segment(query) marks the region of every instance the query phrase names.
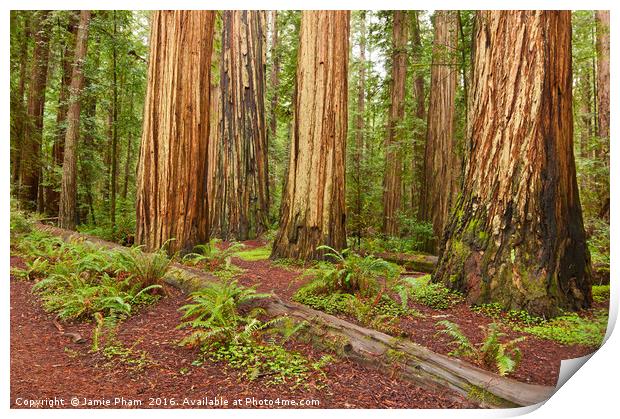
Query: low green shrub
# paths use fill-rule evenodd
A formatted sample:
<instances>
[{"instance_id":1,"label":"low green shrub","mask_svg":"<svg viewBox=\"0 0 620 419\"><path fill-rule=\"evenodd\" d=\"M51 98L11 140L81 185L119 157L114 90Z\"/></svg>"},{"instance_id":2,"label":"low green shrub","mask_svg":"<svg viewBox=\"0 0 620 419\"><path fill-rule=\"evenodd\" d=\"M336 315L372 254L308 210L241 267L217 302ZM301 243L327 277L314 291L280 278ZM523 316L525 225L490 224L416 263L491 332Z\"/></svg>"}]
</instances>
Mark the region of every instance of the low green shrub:
<instances>
[{"instance_id":1,"label":"low green shrub","mask_svg":"<svg viewBox=\"0 0 620 419\"><path fill-rule=\"evenodd\" d=\"M10 236L11 240L13 240L20 236L31 232L33 222L25 212L18 209L15 201L11 198L10 219Z\"/></svg>"},{"instance_id":2,"label":"low green shrub","mask_svg":"<svg viewBox=\"0 0 620 419\"><path fill-rule=\"evenodd\" d=\"M260 246L262 247L257 247L250 249L237 251L233 256L246 261L255 261L266 260L270 257L271 251L271 246Z\"/></svg>"},{"instance_id":3,"label":"low green shrub","mask_svg":"<svg viewBox=\"0 0 620 419\"><path fill-rule=\"evenodd\" d=\"M336 263L320 262L315 264L313 268L307 270L302 276L314 276L312 281L298 289L293 297L295 301L329 314L344 314L352 317L362 324L392 334L401 335L403 332L398 325L400 317L418 315L418 313L395 301L390 295L391 284L399 277L400 268L381 259L370 256L362 257L347 250L340 252L326 246L322 246L317 249L327 250L326 257L333 259Z\"/></svg>"},{"instance_id":4,"label":"low green shrub","mask_svg":"<svg viewBox=\"0 0 620 419\"><path fill-rule=\"evenodd\" d=\"M392 252L397 253L414 253L424 251L428 243L433 240L434 234L432 224L427 222L421 222L413 218L407 217L400 214L398 224L401 229L399 236L392 236L380 234L372 237L366 237L361 239L361 250L370 253Z\"/></svg>"},{"instance_id":5,"label":"low green shrub","mask_svg":"<svg viewBox=\"0 0 620 419\"><path fill-rule=\"evenodd\" d=\"M596 285L592 286L592 293L593 299L595 302L602 303L609 301L610 297L610 286L608 285Z\"/></svg>"},{"instance_id":6,"label":"low green shrub","mask_svg":"<svg viewBox=\"0 0 620 419\"><path fill-rule=\"evenodd\" d=\"M588 247L591 255L592 263L596 270L609 273L610 267L610 230L609 223L601 219L595 218L589 220L586 229L591 232L590 236L588 239Z\"/></svg>"},{"instance_id":7,"label":"low green shrub","mask_svg":"<svg viewBox=\"0 0 620 419\"><path fill-rule=\"evenodd\" d=\"M471 306L472 311L500 321L509 326L531 326L538 325L546 321L541 317L531 314L525 310L517 310L513 309L509 310L505 310L503 306L497 303L488 303Z\"/></svg>"},{"instance_id":8,"label":"low green shrub","mask_svg":"<svg viewBox=\"0 0 620 419\"><path fill-rule=\"evenodd\" d=\"M608 314L604 311L597 311L592 318L583 318L575 313L570 313L544 322L538 325L532 326L517 327L514 329L529 333L540 338L551 340L558 342L565 345L577 345L577 344L594 347L598 347L601 345L606 332L608 320Z\"/></svg>"},{"instance_id":9,"label":"low green shrub","mask_svg":"<svg viewBox=\"0 0 620 419\"><path fill-rule=\"evenodd\" d=\"M346 249L342 251L338 251L328 246L320 246L316 249L325 251L325 257L331 259L335 263L318 265L311 271L316 277L315 282L323 285L325 293L343 292L352 294L357 293L365 297L376 295L382 287L379 283L379 278L384 278L386 284L396 279L400 272L400 268L381 259L370 256L363 257Z\"/></svg>"},{"instance_id":10,"label":"low green shrub","mask_svg":"<svg viewBox=\"0 0 620 419\"><path fill-rule=\"evenodd\" d=\"M163 249L150 253L144 252L141 247L133 247L133 248L116 252L115 262L117 271L122 271L129 272L134 282L138 283L142 287L150 287L154 285L163 285L163 279L169 270L171 262L166 253ZM162 287L152 289L162 291Z\"/></svg>"},{"instance_id":11,"label":"low green shrub","mask_svg":"<svg viewBox=\"0 0 620 419\"><path fill-rule=\"evenodd\" d=\"M38 281L33 287L33 291L41 297L44 309L56 313L62 320L91 320L98 313L104 317L111 317L121 319L131 315L133 307L150 304L158 299L150 294L162 286L151 276L148 282L136 272L129 272L125 261L119 252L110 251L82 241L65 242L48 234L35 230L19 239L16 248L24 258L27 268L24 272L24 277Z\"/></svg>"},{"instance_id":12,"label":"low green shrub","mask_svg":"<svg viewBox=\"0 0 620 419\"><path fill-rule=\"evenodd\" d=\"M478 360L488 367L494 367L500 375L504 376L514 371L518 366L521 360L521 352L517 344L525 340L525 337L521 337L505 342L500 342L500 337L506 335L499 330L499 326L496 322L484 327L480 326L485 332L485 339L478 345L474 345L464 334L458 325L446 320L437 322L437 326L441 326L444 328L436 333L439 334L446 334L452 339L452 343L455 349L449 354L455 356L469 356Z\"/></svg>"},{"instance_id":13,"label":"low green shrub","mask_svg":"<svg viewBox=\"0 0 620 419\"><path fill-rule=\"evenodd\" d=\"M440 283L435 283L431 282L431 275L426 275L416 278L410 277L402 278L400 282L395 288L403 300L403 295L407 295L417 302L431 308L438 309L447 309L460 302L463 301L463 297L458 293L449 289ZM406 294L402 292L405 290Z\"/></svg>"},{"instance_id":14,"label":"low green shrub","mask_svg":"<svg viewBox=\"0 0 620 419\"><path fill-rule=\"evenodd\" d=\"M298 383L306 379L312 365L308 360L299 354L288 351L275 340L274 333L282 336L282 344L304 325L292 325L290 319L283 316L266 321L259 320L258 316L265 313L259 308L244 312L242 308L255 299L269 298L270 294L259 294L252 288L243 287L233 280L217 283L210 283L203 289L191 294L191 302L181 308L184 321L177 327L192 329L191 333L179 342L181 346L200 346L203 357L218 361L225 361L233 368L242 370L241 374L250 380L265 376L271 377L268 383L277 384L293 380ZM263 341L262 336L269 336L268 342ZM198 359L194 365L200 365L203 361Z\"/></svg>"},{"instance_id":15,"label":"low green shrub","mask_svg":"<svg viewBox=\"0 0 620 419\"><path fill-rule=\"evenodd\" d=\"M221 247L221 239L212 239L209 243L195 246L192 253L189 253L183 256L182 262L194 266L199 266L223 280L227 280L233 278L244 270L232 264L231 261L232 257L246 247L242 243L232 242L228 247Z\"/></svg>"}]
</instances>

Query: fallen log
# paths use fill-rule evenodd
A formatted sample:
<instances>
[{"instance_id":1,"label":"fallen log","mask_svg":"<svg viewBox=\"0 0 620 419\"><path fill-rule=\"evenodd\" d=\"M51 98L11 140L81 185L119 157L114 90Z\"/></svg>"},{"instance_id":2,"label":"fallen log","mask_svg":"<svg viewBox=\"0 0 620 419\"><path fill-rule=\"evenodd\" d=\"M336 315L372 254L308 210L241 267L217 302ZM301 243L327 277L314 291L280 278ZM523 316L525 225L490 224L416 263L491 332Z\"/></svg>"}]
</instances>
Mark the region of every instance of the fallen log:
<instances>
[{"instance_id":1,"label":"fallen log","mask_svg":"<svg viewBox=\"0 0 620 419\"><path fill-rule=\"evenodd\" d=\"M389 371L424 388L451 396L460 395L476 401L483 407L512 407L532 405L548 399L554 393L554 387L523 383L479 368L461 360L436 353L424 347L402 338L396 338L375 330L366 328L336 317L293 302L285 302L275 296L262 304L270 315L277 316L285 315L299 322L304 321L310 326L305 329L304 336L317 346L334 351L339 355L382 371ZM171 266L179 275L171 275L165 281L187 293L198 290L210 282L218 280L213 276L198 269L176 263ZM61 237L65 240L84 239L107 248L123 248L120 245L70 231L46 225L36 225L38 229Z\"/></svg>"},{"instance_id":2,"label":"fallen log","mask_svg":"<svg viewBox=\"0 0 620 419\"><path fill-rule=\"evenodd\" d=\"M387 261L397 264L410 271L427 273L431 273L434 271L438 261L438 257L433 255L421 254L406 254L390 252L382 252L380 253L375 253L374 255Z\"/></svg>"}]
</instances>

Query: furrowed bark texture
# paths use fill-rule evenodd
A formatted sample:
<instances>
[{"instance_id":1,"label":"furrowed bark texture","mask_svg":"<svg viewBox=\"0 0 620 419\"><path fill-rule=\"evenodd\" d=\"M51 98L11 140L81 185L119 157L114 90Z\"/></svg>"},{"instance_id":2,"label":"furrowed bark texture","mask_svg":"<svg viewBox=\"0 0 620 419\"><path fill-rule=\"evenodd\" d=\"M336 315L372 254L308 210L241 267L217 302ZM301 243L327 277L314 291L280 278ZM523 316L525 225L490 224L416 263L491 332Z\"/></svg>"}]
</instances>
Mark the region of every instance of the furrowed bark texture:
<instances>
[{"instance_id":1,"label":"furrowed bark texture","mask_svg":"<svg viewBox=\"0 0 620 419\"><path fill-rule=\"evenodd\" d=\"M88 33L91 14L89 10L80 11L80 18L75 48L75 54L69 94L69 103L67 113L67 127L65 135L63 162L63 172L62 176L59 209L59 224L62 228L75 229L77 221L77 146L80 133L80 98L84 84L83 66L87 51Z\"/></svg>"},{"instance_id":2,"label":"furrowed bark texture","mask_svg":"<svg viewBox=\"0 0 620 419\"><path fill-rule=\"evenodd\" d=\"M215 163L214 187L215 191L213 223L211 233L225 239L245 240L255 238L268 228L269 195L266 128L264 102L265 82L265 69L263 63L264 47L265 11L224 11L223 16L222 49L222 71L220 79L221 109L221 119Z\"/></svg>"},{"instance_id":3,"label":"furrowed bark texture","mask_svg":"<svg viewBox=\"0 0 620 419\"><path fill-rule=\"evenodd\" d=\"M412 163L412 168L413 178L411 188L411 204L412 211L417 210L419 219L420 217L420 204L424 188L424 158L426 139L426 134L421 125L414 133L414 157ZM425 104L424 71L418 68L415 72L414 83L413 87L415 100L415 116L420 124L424 121L426 115ZM422 64L422 48L420 32L419 15L419 11L413 11L413 26L412 38L413 48L412 57L414 64L418 65Z\"/></svg>"},{"instance_id":4,"label":"furrowed bark texture","mask_svg":"<svg viewBox=\"0 0 620 419\"><path fill-rule=\"evenodd\" d=\"M586 243L576 178L573 150L571 51L571 17L569 11L481 11L477 16L469 122L470 158L466 165L464 190L447 227L445 248L441 253L435 279L466 293L469 303L498 302L507 308L522 308L538 314L555 315L559 308L579 309L591 306L590 261Z\"/></svg>"},{"instance_id":5,"label":"furrowed bark texture","mask_svg":"<svg viewBox=\"0 0 620 419\"><path fill-rule=\"evenodd\" d=\"M69 15L69 20L66 27L66 39L63 46L61 64L62 62L62 73L59 91L58 106L56 118L56 137L52 149L52 158L55 165L60 166L63 164L64 156L64 145L66 133L66 122L68 107L69 92L75 55L75 43L77 38L77 34L79 18L79 13L74 12ZM59 211L59 205L60 193L52 187L46 187L45 211L52 216L58 215ZM54 184L58 184L58 179L56 179Z\"/></svg>"},{"instance_id":6,"label":"furrowed bark texture","mask_svg":"<svg viewBox=\"0 0 620 419\"><path fill-rule=\"evenodd\" d=\"M10 151L11 173L11 182L17 185L20 169L21 150L24 142L24 132L27 115L25 98L27 74L29 59L29 54L28 41L31 36L31 20L29 14L23 12L11 11L11 23L12 29L17 23L17 15L22 14L23 26L19 44L19 80L16 94L11 95L11 143ZM11 71L17 71L17 69L12 68Z\"/></svg>"},{"instance_id":7,"label":"furrowed bark texture","mask_svg":"<svg viewBox=\"0 0 620 419\"><path fill-rule=\"evenodd\" d=\"M41 145L43 125L43 114L44 110L48 68L50 27L49 17L50 11L36 11L34 17L34 47L28 92L27 109L27 117L23 130L23 140L20 152L20 168L18 180L19 195L20 201L24 208L32 210L36 209L40 174L40 167Z\"/></svg>"},{"instance_id":8,"label":"furrowed bark texture","mask_svg":"<svg viewBox=\"0 0 620 419\"><path fill-rule=\"evenodd\" d=\"M364 158L365 105L366 75L366 13L364 10L360 19L359 62L357 96L357 112L355 120L355 160L354 164L355 198L355 208L353 218L353 224L356 228L356 233L358 245L362 235L362 188L361 184L362 170L362 162Z\"/></svg>"},{"instance_id":9,"label":"furrowed bark texture","mask_svg":"<svg viewBox=\"0 0 620 419\"><path fill-rule=\"evenodd\" d=\"M270 49L272 64L269 78L270 80L271 97L269 115L268 149L273 149L277 134L277 109L279 97L278 92L279 88L280 58L280 50L278 36L279 31L278 28L277 10L270 11L271 19L271 44ZM276 171L272 168L269 172L270 208L272 207L274 190L276 190Z\"/></svg>"},{"instance_id":10,"label":"furrowed bark texture","mask_svg":"<svg viewBox=\"0 0 620 419\"><path fill-rule=\"evenodd\" d=\"M141 148L138 168L136 241L149 249L158 249L171 239L167 248L169 252L192 250L193 246L208 241L207 172L207 153L210 119L210 78L214 15L214 11L155 11L152 17L151 25L150 56Z\"/></svg>"},{"instance_id":11,"label":"furrowed bark texture","mask_svg":"<svg viewBox=\"0 0 620 419\"><path fill-rule=\"evenodd\" d=\"M595 12L596 29L597 75L597 135L600 139L601 145L596 151L596 157L604 161L606 167L609 169L610 131L610 20L609 11L599 11ZM599 190L601 205L599 212L599 216L609 221L610 196L609 193L609 179L604 178L605 175L600 175L596 182Z\"/></svg>"},{"instance_id":12,"label":"furrowed bark texture","mask_svg":"<svg viewBox=\"0 0 620 419\"><path fill-rule=\"evenodd\" d=\"M452 198L456 191L458 169L455 166L456 152L454 133L456 85L458 69L457 64L458 20L456 11L436 11L435 16L435 30L432 61L430 95L427 125L427 139L425 149L424 166L424 193L421 201L422 209L422 219L432 222L435 237L440 238L429 246L429 250L437 251L448 217L452 202Z\"/></svg>"},{"instance_id":13,"label":"furrowed bark texture","mask_svg":"<svg viewBox=\"0 0 620 419\"><path fill-rule=\"evenodd\" d=\"M595 12L596 26L596 40L597 62L597 91L598 113L598 136L604 138L609 138L610 120L610 16L609 11L599 11Z\"/></svg>"},{"instance_id":14,"label":"furrowed bark texture","mask_svg":"<svg viewBox=\"0 0 620 419\"><path fill-rule=\"evenodd\" d=\"M405 133L401 127L404 116L405 104L405 92L407 57L407 42L408 36L406 19L407 11L393 11L392 53L392 75L390 87L390 93L391 97L388 122L387 137L385 143L385 166L383 202L383 233L394 236L399 234L398 215L401 209L402 201L402 157L400 147Z\"/></svg>"},{"instance_id":15,"label":"furrowed bark texture","mask_svg":"<svg viewBox=\"0 0 620 419\"><path fill-rule=\"evenodd\" d=\"M208 201L209 233L212 234L212 227L215 223L214 218L216 211L217 200L222 199L217 195L222 191L218 186L219 181L216 177L217 173L217 164L220 142L218 139L220 134L221 114L222 101L221 98L220 85L222 46L222 14L216 13L214 20L213 45L212 50L210 84L210 97L209 114L210 120L208 150L208 160L207 169L208 177L207 181Z\"/></svg>"},{"instance_id":16,"label":"furrowed bark texture","mask_svg":"<svg viewBox=\"0 0 620 419\"><path fill-rule=\"evenodd\" d=\"M345 153L347 129L347 84L349 44L349 11L302 11L302 18L297 68L297 80L295 106L295 116L287 179L282 200L280 229L273 246L272 257L309 259L322 257L323 252L315 250L318 245L327 245L339 249L346 247L345 214Z\"/></svg>"}]
</instances>

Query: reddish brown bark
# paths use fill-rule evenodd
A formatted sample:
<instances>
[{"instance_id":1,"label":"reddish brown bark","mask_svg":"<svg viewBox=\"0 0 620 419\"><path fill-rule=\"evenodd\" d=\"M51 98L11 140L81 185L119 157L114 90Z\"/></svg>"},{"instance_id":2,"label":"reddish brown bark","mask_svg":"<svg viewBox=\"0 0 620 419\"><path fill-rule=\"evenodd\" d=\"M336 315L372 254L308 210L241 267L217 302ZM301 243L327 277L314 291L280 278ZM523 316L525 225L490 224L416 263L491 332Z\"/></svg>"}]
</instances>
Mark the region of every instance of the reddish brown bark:
<instances>
[{"instance_id":1,"label":"reddish brown bark","mask_svg":"<svg viewBox=\"0 0 620 419\"><path fill-rule=\"evenodd\" d=\"M598 120L598 136L602 138L609 138L610 116L610 31L610 20L609 11L604 11L598 10L595 15L596 23L596 40L597 62L597 90Z\"/></svg>"},{"instance_id":2,"label":"reddish brown bark","mask_svg":"<svg viewBox=\"0 0 620 419\"><path fill-rule=\"evenodd\" d=\"M385 166L383 202L383 233L394 236L399 234L398 217L402 204L402 160L401 143L405 134L402 127L405 105L405 93L407 58L407 52L406 47L408 36L407 32L406 11L393 11L392 51L392 75L390 83L390 105L387 132L387 137L385 143Z\"/></svg>"},{"instance_id":3,"label":"reddish brown bark","mask_svg":"<svg viewBox=\"0 0 620 419\"><path fill-rule=\"evenodd\" d=\"M214 11L157 11L152 14L150 48L150 56L141 148L138 168L136 241L151 250L160 248L171 239L167 248L171 252L192 250L193 246L208 241L207 172L207 155L210 119L210 80L214 17Z\"/></svg>"},{"instance_id":4,"label":"reddish brown bark","mask_svg":"<svg viewBox=\"0 0 620 419\"><path fill-rule=\"evenodd\" d=\"M302 11L302 17L297 67L297 81L294 113L293 140L291 146L287 181L282 200L280 229L274 242L272 257L308 259L321 257L324 252L315 250L320 245L328 245L337 249L346 247L345 190L345 153L347 129L347 86L349 41L349 11Z\"/></svg>"},{"instance_id":5,"label":"reddish brown bark","mask_svg":"<svg viewBox=\"0 0 620 419\"><path fill-rule=\"evenodd\" d=\"M588 308L591 304L590 261L586 243L576 178L573 145L571 50L571 16L569 11L482 11L477 15L468 134L471 146L471 154L465 170L464 190L447 227L445 248L440 257L435 279L466 294L469 303L497 302L508 308L526 309L539 314L556 315L559 308L572 309Z\"/></svg>"},{"instance_id":6,"label":"reddish brown bark","mask_svg":"<svg viewBox=\"0 0 620 419\"><path fill-rule=\"evenodd\" d=\"M23 23L21 30L19 42L19 78L18 87L16 93L11 95L11 148L10 152L11 168L11 176L12 184L17 184L20 168L21 150L24 140L24 132L27 116L25 99L29 53L28 42L31 35L31 22L29 12L19 11L11 11L11 25L13 31L17 24L18 16L20 16Z\"/></svg>"},{"instance_id":7,"label":"reddish brown bark","mask_svg":"<svg viewBox=\"0 0 620 419\"><path fill-rule=\"evenodd\" d=\"M27 116L23 130L24 136L20 152L20 167L18 181L19 197L24 208L35 210L37 204L41 165L40 161L43 124L43 117L47 80L50 30L49 11L39 11L34 13L34 47L28 93Z\"/></svg>"},{"instance_id":8,"label":"reddish brown bark","mask_svg":"<svg viewBox=\"0 0 620 419\"><path fill-rule=\"evenodd\" d=\"M214 157L215 162L213 221L211 234L226 239L245 240L255 238L268 228L269 192L267 158L267 144L264 102L265 82L265 74L263 62L264 46L265 14L261 11L225 11L223 15L222 56L220 83L221 111L217 151Z\"/></svg>"},{"instance_id":9,"label":"reddish brown bark","mask_svg":"<svg viewBox=\"0 0 620 419\"><path fill-rule=\"evenodd\" d=\"M414 132L414 157L412 160L412 170L413 176L411 190L411 207L413 211L417 210L420 219L420 203L423 195L424 185L424 153L426 141L426 132L421 126ZM413 72L415 73L413 89L415 100L415 115L419 125L424 121L426 114L425 104L424 71L419 68ZM419 21L419 11L413 11L413 28L412 35L413 51L412 55L413 63L418 66L422 64L422 48Z\"/></svg>"},{"instance_id":10,"label":"reddish brown bark","mask_svg":"<svg viewBox=\"0 0 620 419\"><path fill-rule=\"evenodd\" d=\"M61 62L62 70L58 101L58 106L56 118L56 135L52 150L52 157L53 163L57 166L62 166L64 158L64 146L67 122L66 120L69 101L69 92L75 55L74 51L79 19L79 13L70 13L66 27L66 38L61 55ZM53 187L46 188L45 210L49 215L54 216L58 215L59 207L60 192ZM55 179L54 185L59 185L59 179Z\"/></svg>"},{"instance_id":11,"label":"reddish brown bark","mask_svg":"<svg viewBox=\"0 0 620 419\"><path fill-rule=\"evenodd\" d=\"M421 201L421 218L432 223L436 239L429 250L437 251L449 213L456 190L456 179L458 172L456 165L456 151L454 134L456 85L458 70L457 63L458 21L456 11L436 11L435 16L435 32L433 48L433 59L431 73L430 101L428 110L427 139L425 148L424 167L424 192Z\"/></svg>"},{"instance_id":12,"label":"reddish brown bark","mask_svg":"<svg viewBox=\"0 0 620 419\"><path fill-rule=\"evenodd\" d=\"M59 226L67 229L75 229L77 221L77 146L80 133L80 111L81 107L80 98L84 83L83 66L87 50L89 25L91 13L88 9L80 12L80 18L75 48L75 54L69 94L69 103L67 113L67 127L65 137L64 151L59 210Z\"/></svg>"}]
</instances>

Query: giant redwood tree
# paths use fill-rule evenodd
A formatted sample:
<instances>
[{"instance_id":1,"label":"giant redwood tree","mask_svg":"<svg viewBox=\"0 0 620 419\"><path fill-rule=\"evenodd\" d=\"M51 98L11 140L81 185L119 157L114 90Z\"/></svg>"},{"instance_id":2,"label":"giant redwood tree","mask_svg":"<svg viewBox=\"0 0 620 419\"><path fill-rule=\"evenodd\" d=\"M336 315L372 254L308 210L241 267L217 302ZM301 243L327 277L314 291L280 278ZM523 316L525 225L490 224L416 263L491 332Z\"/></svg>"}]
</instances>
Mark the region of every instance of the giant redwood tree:
<instances>
[{"instance_id":1,"label":"giant redwood tree","mask_svg":"<svg viewBox=\"0 0 620 419\"><path fill-rule=\"evenodd\" d=\"M571 72L571 15L569 11L482 11L477 14L468 134L471 154L465 169L464 189L447 228L445 248L440 257L435 279L464 292L470 303L498 302L506 307L526 309L534 313L555 314L559 308L578 309L590 306L592 300L589 255L586 244L573 155L572 77Z\"/></svg>"},{"instance_id":2,"label":"giant redwood tree","mask_svg":"<svg viewBox=\"0 0 620 419\"><path fill-rule=\"evenodd\" d=\"M159 248L172 238L168 245L168 251L186 250L208 239L207 180L207 153L209 129L210 79L214 16L214 11L155 11L152 16L147 90L144 108L143 134L138 167L136 241L151 250Z\"/></svg>"},{"instance_id":3,"label":"giant redwood tree","mask_svg":"<svg viewBox=\"0 0 620 419\"><path fill-rule=\"evenodd\" d=\"M23 127L23 137L20 149L18 184L20 201L25 208L32 210L36 209L41 168L41 154L43 127L43 118L45 103L50 45L50 11L38 11L34 13L34 25L33 32L34 46L28 90L26 121Z\"/></svg>"},{"instance_id":4,"label":"giant redwood tree","mask_svg":"<svg viewBox=\"0 0 620 419\"><path fill-rule=\"evenodd\" d=\"M402 202L402 160L401 143L405 134L403 127L403 121L405 110L405 94L407 59L407 41L408 37L407 24L407 11L393 11L392 43L392 64L390 86L390 102L388 119L387 136L385 142L386 149L385 154L386 158L383 190L383 233L390 235L398 235L398 215L401 210Z\"/></svg>"},{"instance_id":5,"label":"giant redwood tree","mask_svg":"<svg viewBox=\"0 0 620 419\"><path fill-rule=\"evenodd\" d=\"M223 11L222 24L223 28L222 37L221 74L219 79L221 108L219 130L212 158L214 162L213 207L211 234L227 239L245 240L256 237L267 229L269 205L266 123L265 118L265 68L264 63L265 11Z\"/></svg>"},{"instance_id":6,"label":"giant redwood tree","mask_svg":"<svg viewBox=\"0 0 620 419\"><path fill-rule=\"evenodd\" d=\"M272 257L309 259L321 257L322 252L315 249L321 245L328 245L341 250L346 246L345 213L345 152L347 129L347 83L349 44L349 11L303 11L302 15L297 66L297 81L294 114L293 136L291 145L287 180L282 199L280 229L273 246Z\"/></svg>"},{"instance_id":7,"label":"giant redwood tree","mask_svg":"<svg viewBox=\"0 0 620 419\"><path fill-rule=\"evenodd\" d=\"M52 159L55 165L60 166L63 164L64 156L64 147L66 132L66 121L68 109L70 91L70 87L73 71L75 54L74 49L77 36L79 18L80 12L73 11L69 14L66 29L64 44L61 51L61 77L58 96L58 104L56 116L56 133L52 149ZM58 215L60 194L54 187L46 187L45 211L51 215ZM55 185L59 183L57 179ZM54 175L53 171L50 175Z\"/></svg>"},{"instance_id":8,"label":"giant redwood tree","mask_svg":"<svg viewBox=\"0 0 620 419\"><path fill-rule=\"evenodd\" d=\"M63 161L63 170L59 206L59 223L61 227L68 229L74 229L77 222L77 149L80 132L80 125L81 95L84 84L83 68L87 50L88 35L91 13L88 9L80 12L79 24L77 34L69 94L69 103L66 116L67 126L65 134Z\"/></svg>"},{"instance_id":9,"label":"giant redwood tree","mask_svg":"<svg viewBox=\"0 0 620 419\"><path fill-rule=\"evenodd\" d=\"M455 163L456 159L456 151L454 133L456 88L457 84L457 55L458 23L456 11L436 11L434 19L434 35L432 59L430 94L428 113L427 136L424 157L424 173L423 194L420 201L422 219L432 222L434 234L440 238L448 218L450 208L456 189L458 167ZM437 252L438 243L436 241L431 247Z\"/></svg>"},{"instance_id":10,"label":"giant redwood tree","mask_svg":"<svg viewBox=\"0 0 620 419\"><path fill-rule=\"evenodd\" d=\"M596 30L596 51L597 61L596 72L597 76L596 91L597 119L596 123L597 131L597 135L602 143L602 147L599 148L597 155L604 159L607 168L609 168L610 126L610 14L609 10L599 10L595 12ZM609 220L609 193L608 180L606 181L603 176L598 176L603 178L598 180L597 185L600 190L599 195L601 196L602 206L599 212L600 216Z\"/></svg>"}]
</instances>

